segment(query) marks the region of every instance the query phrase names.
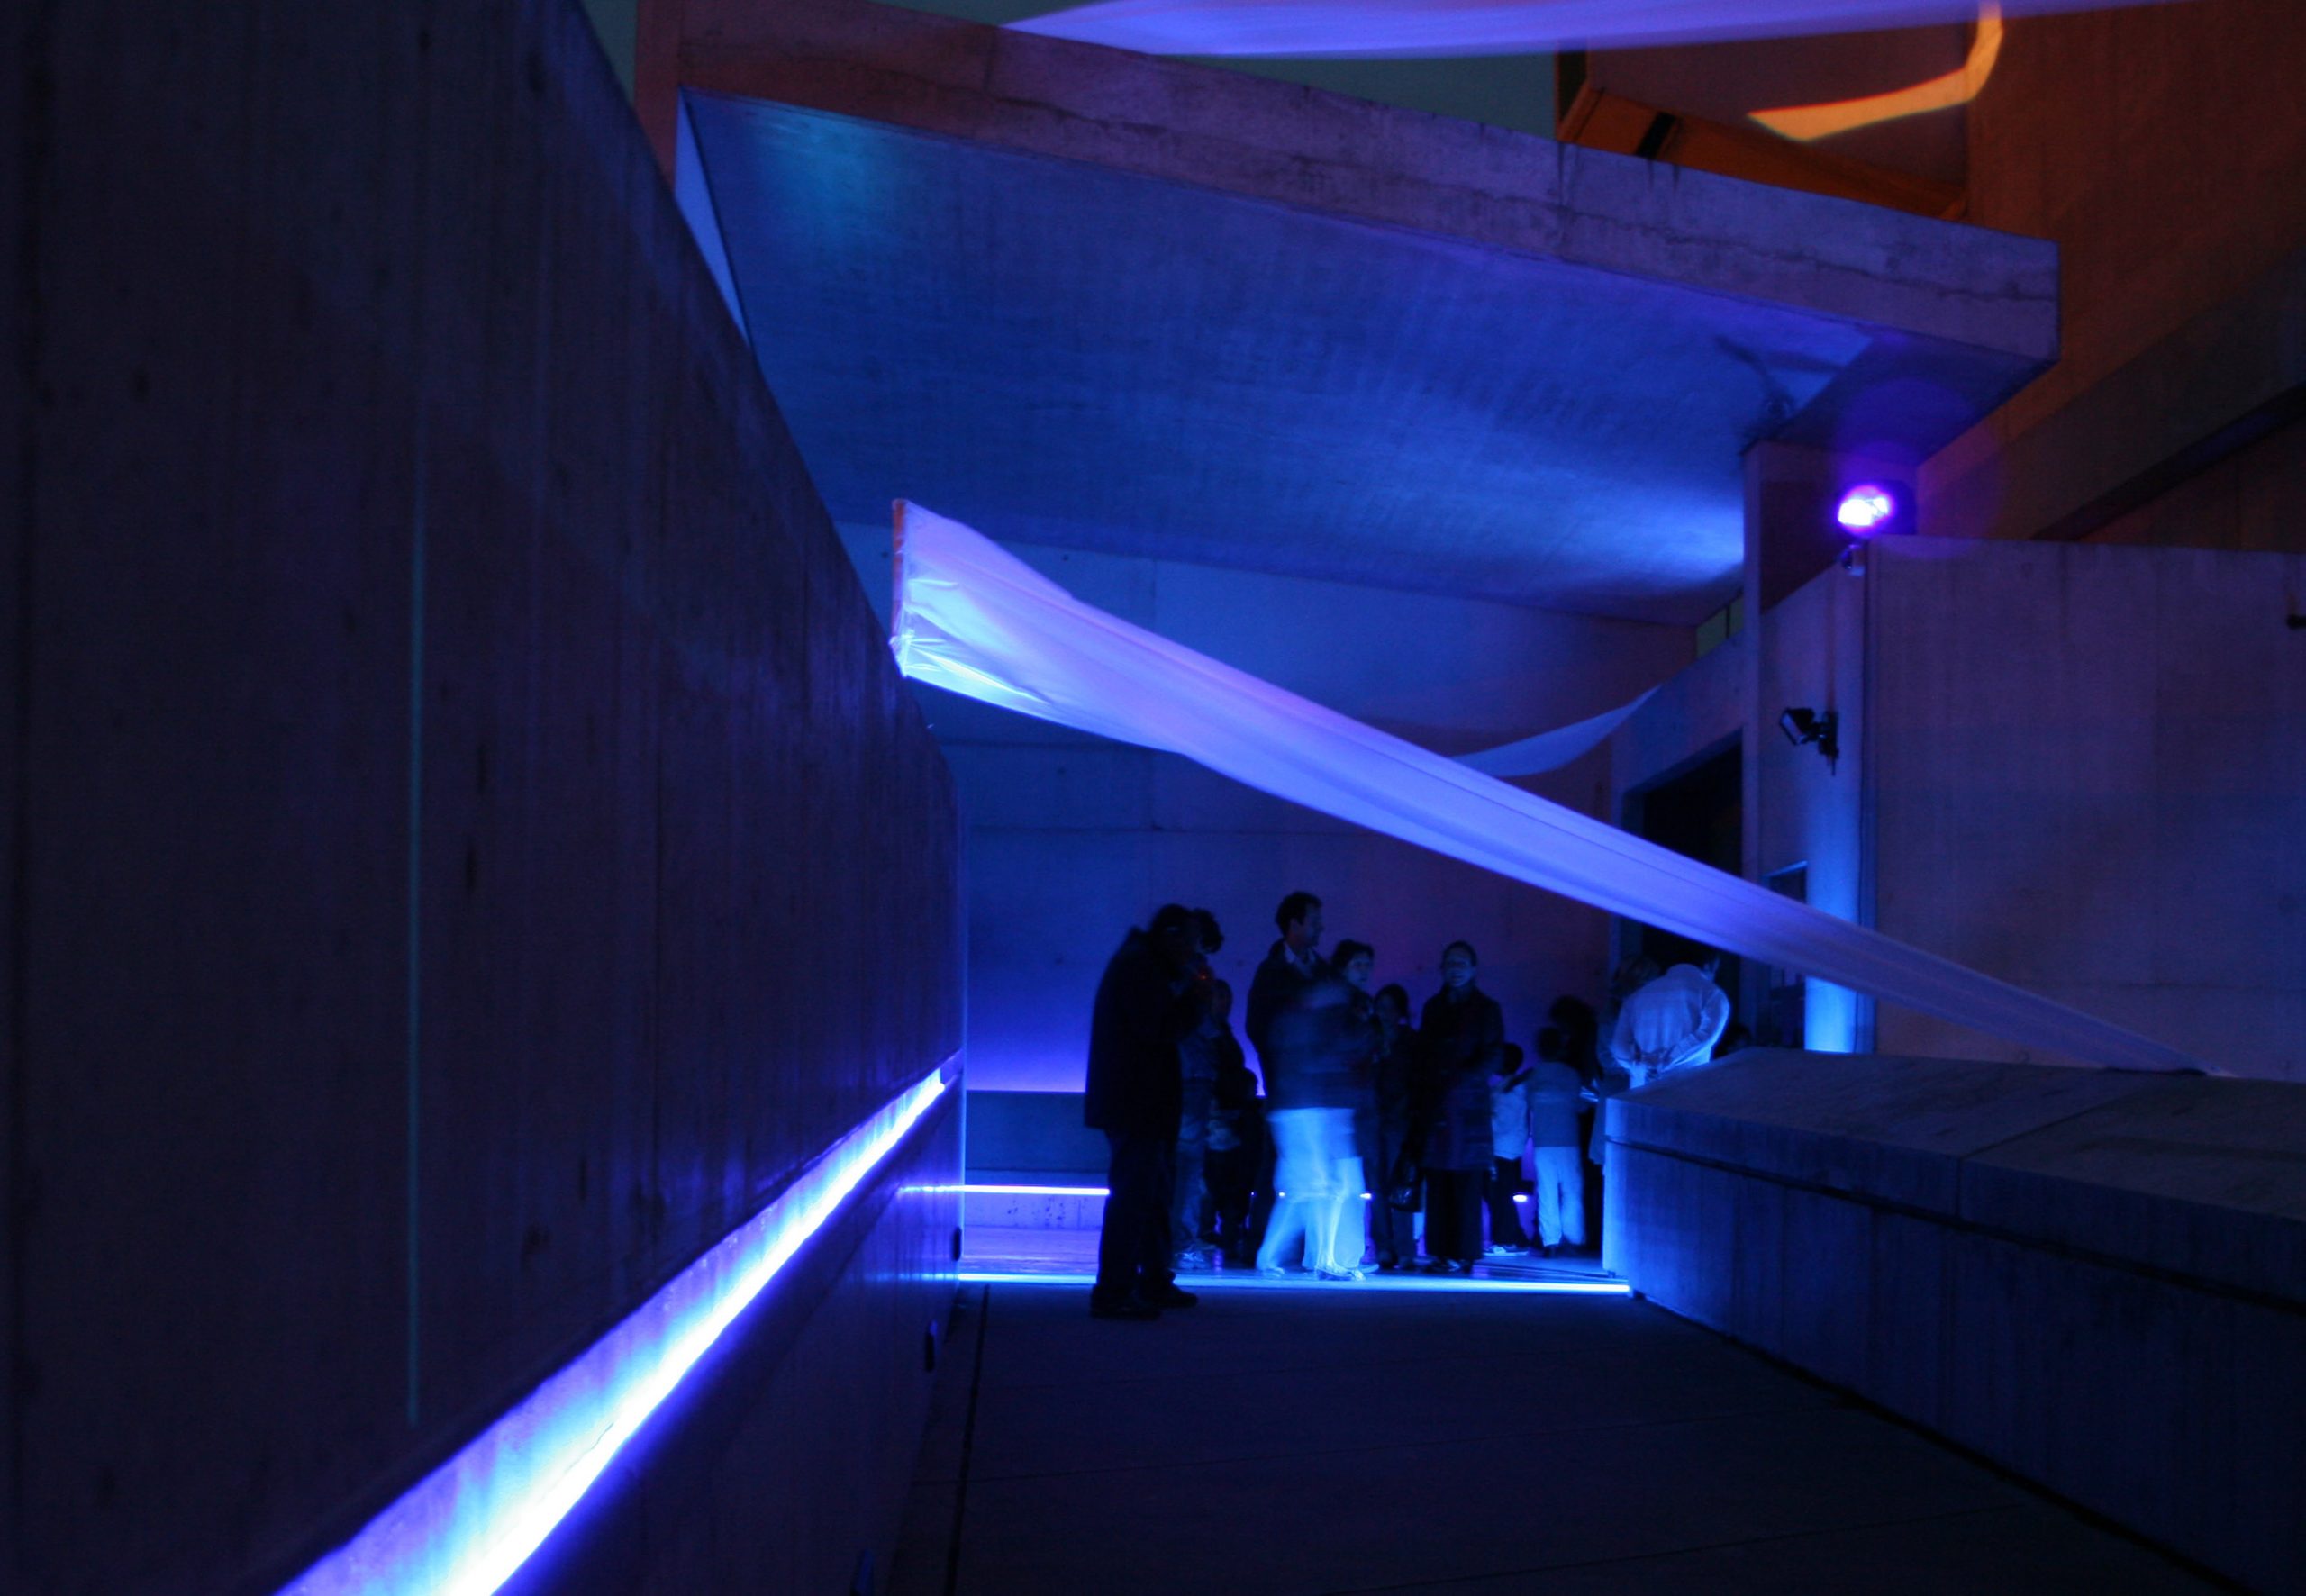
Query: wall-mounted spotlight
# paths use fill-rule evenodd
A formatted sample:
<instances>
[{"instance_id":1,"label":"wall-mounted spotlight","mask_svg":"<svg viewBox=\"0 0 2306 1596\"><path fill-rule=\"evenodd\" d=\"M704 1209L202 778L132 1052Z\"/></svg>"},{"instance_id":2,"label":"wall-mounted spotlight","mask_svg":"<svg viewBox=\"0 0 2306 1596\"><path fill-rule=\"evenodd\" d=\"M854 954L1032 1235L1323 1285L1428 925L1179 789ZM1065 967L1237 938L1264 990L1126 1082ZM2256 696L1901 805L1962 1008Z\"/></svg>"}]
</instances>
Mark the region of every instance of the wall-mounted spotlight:
<instances>
[{"instance_id":1,"label":"wall-mounted spotlight","mask_svg":"<svg viewBox=\"0 0 2306 1596\"><path fill-rule=\"evenodd\" d=\"M1782 712L1778 723L1790 743L1796 747L1815 743L1832 769L1838 758L1837 714L1832 711L1820 712L1808 708L1788 707Z\"/></svg>"},{"instance_id":2,"label":"wall-mounted spotlight","mask_svg":"<svg viewBox=\"0 0 2306 1596\"><path fill-rule=\"evenodd\" d=\"M1850 486L1838 499L1834 518L1843 530L1862 538L1912 533L1915 527L1910 491L1899 484L1867 482Z\"/></svg>"}]
</instances>

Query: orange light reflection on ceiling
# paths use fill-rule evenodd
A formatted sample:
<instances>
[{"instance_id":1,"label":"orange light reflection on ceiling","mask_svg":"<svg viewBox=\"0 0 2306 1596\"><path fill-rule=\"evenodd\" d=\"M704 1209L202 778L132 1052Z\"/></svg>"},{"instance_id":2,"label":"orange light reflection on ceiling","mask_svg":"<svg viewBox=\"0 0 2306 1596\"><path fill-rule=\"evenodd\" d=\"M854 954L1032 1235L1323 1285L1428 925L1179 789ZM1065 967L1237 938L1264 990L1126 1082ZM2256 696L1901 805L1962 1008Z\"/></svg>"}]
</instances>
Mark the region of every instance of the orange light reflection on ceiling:
<instances>
[{"instance_id":1,"label":"orange light reflection on ceiling","mask_svg":"<svg viewBox=\"0 0 2306 1596\"><path fill-rule=\"evenodd\" d=\"M1966 104L1980 92L1993 70L2002 41L2003 24L1998 0L1984 0L1971 51L1962 68L1902 90L1830 104L1754 112L1751 119L1784 137L1808 142L1857 128Z\"/></svg>"}]
</instances>

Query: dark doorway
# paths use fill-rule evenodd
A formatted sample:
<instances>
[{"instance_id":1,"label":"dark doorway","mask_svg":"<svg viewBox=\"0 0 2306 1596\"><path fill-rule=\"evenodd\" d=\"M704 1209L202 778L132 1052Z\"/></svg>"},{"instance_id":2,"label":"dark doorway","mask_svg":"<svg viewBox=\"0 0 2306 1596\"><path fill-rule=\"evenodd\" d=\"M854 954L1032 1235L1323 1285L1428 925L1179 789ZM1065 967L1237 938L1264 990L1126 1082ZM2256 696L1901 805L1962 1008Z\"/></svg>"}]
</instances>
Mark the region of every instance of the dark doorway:
<instances>
[{"instance_id":1,"label":"dark doorway","mask_svg":"<svg viewBox=\"0 0 2306 1596\"><path fill-rule=\"evenodd\" d=\"M1628 797L1625 828L1650 842L1734 875L1742 875L1742 754L1739 740L1732 739L1722 748ZM1700 964L1718 951L1722 955L1716 982L1732 1000L1732 1031L1739 1030L1742 1015L1740 960L1734 954L1709 948L1675 932L1633 921L1634 936L1621 944L1623 954L1645 953L1663 968L1680 963Z\"/></svg>"}]
</instances>

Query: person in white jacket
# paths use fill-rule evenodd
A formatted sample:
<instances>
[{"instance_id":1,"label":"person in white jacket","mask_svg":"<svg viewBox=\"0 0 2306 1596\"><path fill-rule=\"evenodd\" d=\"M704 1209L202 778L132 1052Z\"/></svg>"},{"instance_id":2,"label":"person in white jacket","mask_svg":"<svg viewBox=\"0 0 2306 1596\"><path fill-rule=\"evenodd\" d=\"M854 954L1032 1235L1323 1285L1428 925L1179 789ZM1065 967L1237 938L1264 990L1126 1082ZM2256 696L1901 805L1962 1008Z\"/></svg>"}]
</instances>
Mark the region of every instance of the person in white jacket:
<instances>
[{"instance_id":1,"label":"person in white jacket","mask_svg":"<svg viewBox=\"0 0 2306 1596\"><path fill-rule=\"evenodd\" d=\"M1629 1075L1630 1086L1639 1089L1670 1070L1709 1062L1730 1020L1730 1002L1712 978L1719 962L1716 957L1701 968L1688 964L1676 965L1631 994L1621 1010L1609 1044L1610 1055Z\"/></svg>"}]
</instances>

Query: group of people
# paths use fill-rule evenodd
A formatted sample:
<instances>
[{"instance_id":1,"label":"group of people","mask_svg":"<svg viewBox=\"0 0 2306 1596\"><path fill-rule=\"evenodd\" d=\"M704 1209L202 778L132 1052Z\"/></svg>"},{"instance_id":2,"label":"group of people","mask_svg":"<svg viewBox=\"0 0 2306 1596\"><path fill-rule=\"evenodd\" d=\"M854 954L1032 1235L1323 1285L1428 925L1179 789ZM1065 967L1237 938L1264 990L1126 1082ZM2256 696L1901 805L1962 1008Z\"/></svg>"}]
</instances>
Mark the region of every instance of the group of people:
<instances>
[{"instance_id":1,"label":"group of people","mask_svg":"<svg viewBox=\"0 0 2306 1596\"><path fill-rule=\"evenodd\" d=\"M1369 944L1345 939L1322 957L1322 902L1295 891L1275 911L1279 936L1254 974L1242 1017L1257 1070L1232 1029L1234 993L1209 967L1223 935L1210 911L1171 903L1127 938L1103 974L1093 1013L1084 1118L1110 1141L1109 1186L1090 1311L1098 1318L1148 1319L1198 1301L1176 1277L1225 1263L1282 1279L1297 1268L1324 1281L1360 1281L1366 1265L1462 1274L1485 1256L1585 1246L1590 1166L1600 1164L1601 1133L1590 1112L1602 1096L1711 1057L1730 1020L1730 1001L1712 980L1713 967L1629 960L1611 980L1612 1017L1571 994L1555 1000L1529 1051L1509 1041L1501 1006L1478 986L1479 957L1470 942L1454 941L1440 955L1441 985L1412 1022L1410 994L1398 984L1370 989L1376 956ZM1534 1242L1516 1209L1530 1208Z\"/></svg>"}]
</instances>

